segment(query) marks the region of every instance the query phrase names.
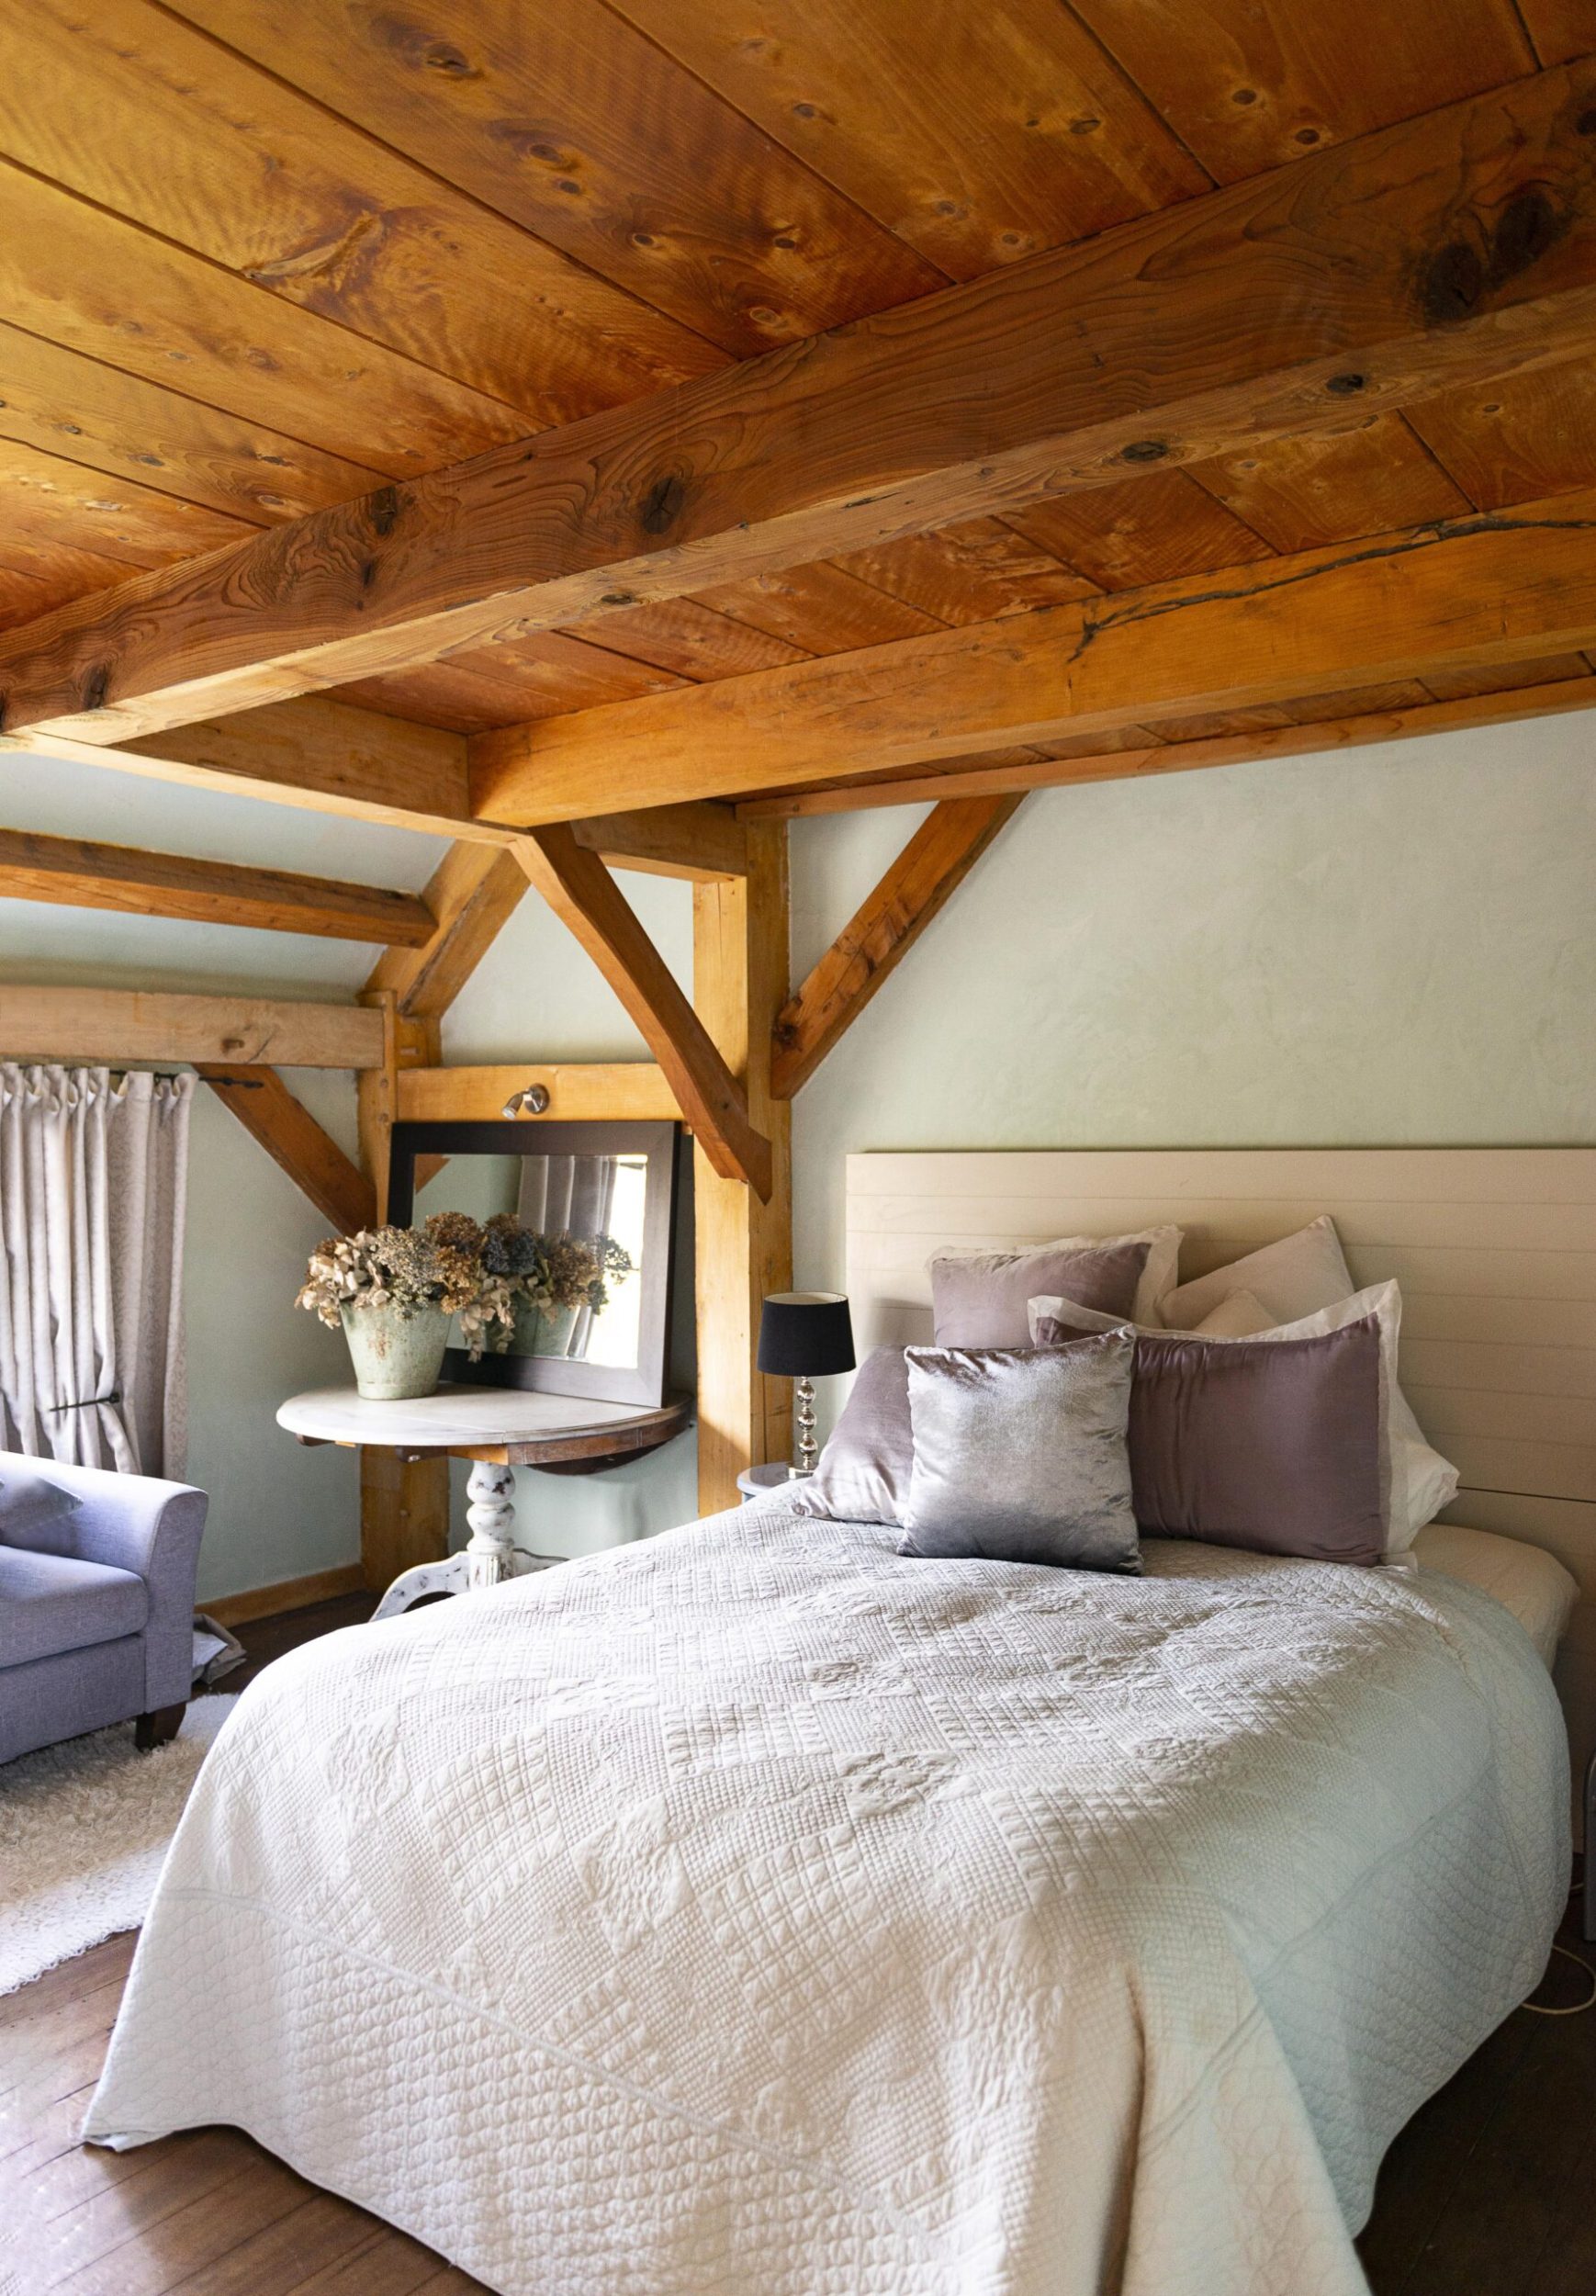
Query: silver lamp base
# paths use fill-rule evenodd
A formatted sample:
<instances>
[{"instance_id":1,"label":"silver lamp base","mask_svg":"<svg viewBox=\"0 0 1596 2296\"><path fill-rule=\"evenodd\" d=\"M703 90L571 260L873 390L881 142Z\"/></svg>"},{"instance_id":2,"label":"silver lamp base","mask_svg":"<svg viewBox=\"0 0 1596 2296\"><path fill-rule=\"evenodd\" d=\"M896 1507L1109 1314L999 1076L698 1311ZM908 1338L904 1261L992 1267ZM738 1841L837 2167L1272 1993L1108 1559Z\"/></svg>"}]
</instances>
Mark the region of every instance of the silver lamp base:
<instances>
[{"instance_id":1,"label":"silver lamp base","mask_svg":"<svg viewBox=\"0 0 1596 2296\"><path fill-rule=\"evenodd\" d=\"M793 1409L793 1458L788 1471L790 1479L801 1479L814 1474L817 1458L815 1436L815 1390L812 1380L801 1376L794 1382Z\"/></svg>"}]
</instances>

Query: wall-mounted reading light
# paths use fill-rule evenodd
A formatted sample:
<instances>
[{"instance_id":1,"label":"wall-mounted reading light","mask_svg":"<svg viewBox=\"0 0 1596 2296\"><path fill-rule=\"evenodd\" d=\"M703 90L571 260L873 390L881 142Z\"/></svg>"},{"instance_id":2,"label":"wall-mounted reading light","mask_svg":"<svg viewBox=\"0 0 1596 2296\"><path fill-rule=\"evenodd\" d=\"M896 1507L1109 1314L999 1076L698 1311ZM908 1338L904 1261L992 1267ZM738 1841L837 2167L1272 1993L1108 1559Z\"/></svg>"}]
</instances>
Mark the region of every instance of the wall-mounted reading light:
<instances>
[{"instance_id":1,"label":"wall-mounted reading light","mask_svg":"<svg viewBox=\"0 0 1596 2296\"><path fill-rule=\"evenodd\" d=\"M547 1111L550 1105L550 1094L548 1088L541 1083L535 1083L511 1095L504 1105L501 1113L504 1119L513 1119L522 1115L540 1115Z\"/></svg>"}]
</instances>

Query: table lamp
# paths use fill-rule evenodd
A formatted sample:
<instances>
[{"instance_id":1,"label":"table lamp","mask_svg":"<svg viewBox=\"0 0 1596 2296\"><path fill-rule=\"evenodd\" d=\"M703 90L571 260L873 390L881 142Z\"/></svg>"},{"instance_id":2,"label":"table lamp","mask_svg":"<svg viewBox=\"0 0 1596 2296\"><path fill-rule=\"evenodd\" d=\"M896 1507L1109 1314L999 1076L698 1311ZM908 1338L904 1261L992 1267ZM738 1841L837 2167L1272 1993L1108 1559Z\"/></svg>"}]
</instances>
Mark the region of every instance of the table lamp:
<instances>
[{"instance_id":1,"label":"table lamp","mask_svg":"<svg viewBox=\"0 0 1596 2296\"><path fill-rule=\"evenodd\" d=\"M767 1295L763 1303L757 1362L760 1373L794 1379L793 1422L794 1458L788 1473L797 1479L813 1473L816 1458L813 1379L853 1370L856 1362L847 1296L822 1291L794 1291Z\"/></svg>"}]
</instances>

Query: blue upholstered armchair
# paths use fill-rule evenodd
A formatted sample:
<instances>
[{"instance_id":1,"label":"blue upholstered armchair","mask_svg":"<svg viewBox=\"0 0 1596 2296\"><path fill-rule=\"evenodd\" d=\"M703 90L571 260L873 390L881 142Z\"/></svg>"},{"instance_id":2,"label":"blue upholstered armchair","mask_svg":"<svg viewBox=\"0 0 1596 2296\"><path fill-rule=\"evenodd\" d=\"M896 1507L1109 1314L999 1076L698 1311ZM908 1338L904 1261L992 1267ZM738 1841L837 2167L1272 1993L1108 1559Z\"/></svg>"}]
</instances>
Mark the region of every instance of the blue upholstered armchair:
<instances>
[{"instance_id":1,"label":"blue upholstered armchair","mask_svg":"<svg viewBox=\"0 0 1596 2296\"><path fill-rule=\"evenodd\" d=\"M147 1749L175 1735L192 1686L192 1622L197 1559L208 1500L203 1491L184 1484L0 1453L0 1763L39 1747L125 1720L136 1721L138 1745Z\"/></svg>"}]
</instances>

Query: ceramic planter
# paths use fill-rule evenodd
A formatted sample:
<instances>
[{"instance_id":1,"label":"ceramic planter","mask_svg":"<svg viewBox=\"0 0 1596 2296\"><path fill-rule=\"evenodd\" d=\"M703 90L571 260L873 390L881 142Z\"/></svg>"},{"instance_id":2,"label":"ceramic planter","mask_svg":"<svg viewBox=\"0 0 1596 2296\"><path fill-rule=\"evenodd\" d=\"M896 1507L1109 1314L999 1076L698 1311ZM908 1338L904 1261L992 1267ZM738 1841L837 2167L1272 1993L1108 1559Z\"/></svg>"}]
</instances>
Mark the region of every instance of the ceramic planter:
<instances>
[{"instance_id":1,"label":"ceramic planter","mask_svg":"<svg viewBox=\"0 0 1596 2296\"><path fill-rule=\"evenodd\" d=\"M392 1304L377 1306L345 1301L339 1308L360 1396L368 1400L400 1401L432 1395L439 1382L450 1325L450 1315L441 1307L422 1307L404 1315Z\"/></svg>"},{"instance_id":2,"label":"ceramic planter","mask_svg":"<svg viewBox=\"0 0 1596 2296\"><path fill-rule=\"evenodd\" d=\"M521 1299L516 1303L511 1345L513 1352L522 1356L564 1356L579 1310L575 1306L564 1308Z\"/></svg>"}]
</instances>

